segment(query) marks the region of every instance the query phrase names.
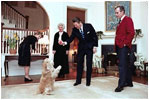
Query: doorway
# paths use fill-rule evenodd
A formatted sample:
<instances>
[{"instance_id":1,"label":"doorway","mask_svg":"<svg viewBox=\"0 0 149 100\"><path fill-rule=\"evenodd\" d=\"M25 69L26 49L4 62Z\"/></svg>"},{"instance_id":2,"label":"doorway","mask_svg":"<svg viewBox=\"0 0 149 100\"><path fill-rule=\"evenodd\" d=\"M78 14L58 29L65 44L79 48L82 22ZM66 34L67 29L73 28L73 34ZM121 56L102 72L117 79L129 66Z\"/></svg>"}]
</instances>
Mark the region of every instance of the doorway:
<instances>
[{"instance_id":1,"label":"doorway","mask_svg":"<svg viewBox=\"0 0 149 100\"><path fill-rule=\"evenodd\" d=\"M71 34L73 26L74 28L72 20L74 17L79 17L84 24L85 20L85 14L86 10L84 9L69 7L67 7L67 30L69 37ZM69 57L69 62L77 63L76 62L76 57L78 45L78 40L76 37L73 42L70 44Z\"/></svg>"}]
</instances>

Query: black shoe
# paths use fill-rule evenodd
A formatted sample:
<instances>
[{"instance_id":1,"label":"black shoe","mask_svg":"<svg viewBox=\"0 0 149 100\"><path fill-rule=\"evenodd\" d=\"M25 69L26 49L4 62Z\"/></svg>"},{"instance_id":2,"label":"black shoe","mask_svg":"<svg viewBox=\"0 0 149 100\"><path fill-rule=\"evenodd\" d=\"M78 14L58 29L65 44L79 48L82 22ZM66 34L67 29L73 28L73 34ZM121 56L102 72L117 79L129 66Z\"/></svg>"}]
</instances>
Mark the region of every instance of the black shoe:
<instances>
[{"instance_id":1,"label":"black shoe","mask_svg":"<svg viewBox=\"0 0 149 100\"><path fill-rule=\"evenodd\" d=\"M117 87L115 90L115 92L121 92L123 89L123 87Z\"/></svg>"},{"instance_id":2,"label":"black shoe","mask_svg":"<svg viewBox=\"0 0 149 100\"><path fill-rule=\"evenodd\" d=\"M89 84L86 84L86 86L90 86L90 82Z\"/></svg>"},{"instance_id":3,"label":"black shoe","mask_svg":"<svg viewBox=\"0 0 149 100\"><path fill-rule=\"evenodd\" d=\"M77 86L78 85L82 83L74 83L73 86Z\"/></svg>"},{"instance_id":4,"label":"black shoe","mask_svg":"<svg viewBox=\"0 0 149 100\"><path fill-rule=\"evenodd\" d=\"M132 82L131 84L127 84L123 87L133 87L133 86Z\"/></svg>"},{"instance_id":5,"label":"black shoe","mask_svg":"<svg viewBox=\"0 0 149 100\"><path fill-rule=\"evenodd\" d=\"M31 79L27 79L29 78L24 77L24 81L26 82L30 82L34 80Z\"/></svg>"}]
</instances>

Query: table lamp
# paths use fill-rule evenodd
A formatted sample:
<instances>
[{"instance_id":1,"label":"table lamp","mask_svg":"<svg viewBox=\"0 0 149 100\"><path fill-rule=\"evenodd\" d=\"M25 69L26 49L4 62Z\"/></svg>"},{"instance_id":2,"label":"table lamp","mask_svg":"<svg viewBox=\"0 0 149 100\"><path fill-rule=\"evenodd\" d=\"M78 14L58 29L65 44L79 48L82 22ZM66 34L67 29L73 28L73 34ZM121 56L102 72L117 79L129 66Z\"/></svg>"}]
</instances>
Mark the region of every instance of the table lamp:
<instances>
[{"instance_id":1,"label":"table lamp","mask_svg":"<svg viewBox=\"0 0 149 100\"><path fill-rule=\"evenodd\" d=\"M49 44L49 40L47 35L44 35L42 39L41 37L38 42L40 45L41 43L41 53L42 55L46 55L48 53L47 50L47 45Z\"/></svg>"}]
</instances>

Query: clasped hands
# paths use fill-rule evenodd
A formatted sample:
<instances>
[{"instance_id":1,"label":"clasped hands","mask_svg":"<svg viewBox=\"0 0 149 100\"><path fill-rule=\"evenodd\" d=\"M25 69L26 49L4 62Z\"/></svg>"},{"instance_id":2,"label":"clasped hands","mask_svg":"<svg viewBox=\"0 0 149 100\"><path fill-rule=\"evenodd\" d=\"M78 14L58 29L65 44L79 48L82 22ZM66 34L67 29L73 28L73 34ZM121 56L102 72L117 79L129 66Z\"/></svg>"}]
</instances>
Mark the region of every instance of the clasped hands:
<instances>
[{"instance_id":1,"label":"clasped hands","mask_svg":"<svg viewBox=\"0 0 149 100\"><path fill-rule=\"evenodd\" d=\"M58 43L60 44L58 45L63 45L63 46L67 45L67 42L65 42L61 40L60 39Z\"/></svg>"}]
</instances>

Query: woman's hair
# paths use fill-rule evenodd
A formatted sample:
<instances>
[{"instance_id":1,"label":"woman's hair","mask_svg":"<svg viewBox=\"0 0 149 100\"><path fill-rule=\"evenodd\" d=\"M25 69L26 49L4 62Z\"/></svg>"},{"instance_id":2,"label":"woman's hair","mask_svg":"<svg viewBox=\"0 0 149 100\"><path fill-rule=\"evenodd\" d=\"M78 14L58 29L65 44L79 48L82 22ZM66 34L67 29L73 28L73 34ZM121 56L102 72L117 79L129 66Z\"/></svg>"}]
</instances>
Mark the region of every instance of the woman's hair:
<instances>
[{"instance_id":1,"label":"woman's hair","mask_svg":"<svg viewBox=\"0 0 149 100\"><path fill-rule=\"evenodd\" d=\"M39 31L37 31L37 33L36 31L34 35L41 35L43 34Z\"/></svg>"},{"instance_id":2,"label":"woman's hair","mask_svg":"<svg viewBox=\"0 0 149 100\"><path fill-rule=\"evenodd\" d=\"M64 29L65 29L65 25L63 23L59 23L57 27L62 26L63 28Z\"/></svg>"},{"instance_id":3,"label":"woman's hair","mask_svg":"<svg viewBox=\"0 0 149 100\"><path fill-rule=\"evenodd\" d=\"M44 37L43 36L42 32L39 31L35 32L34 36L35 35L40 35L40 37Z\"/></svg>"}]
</instances>

